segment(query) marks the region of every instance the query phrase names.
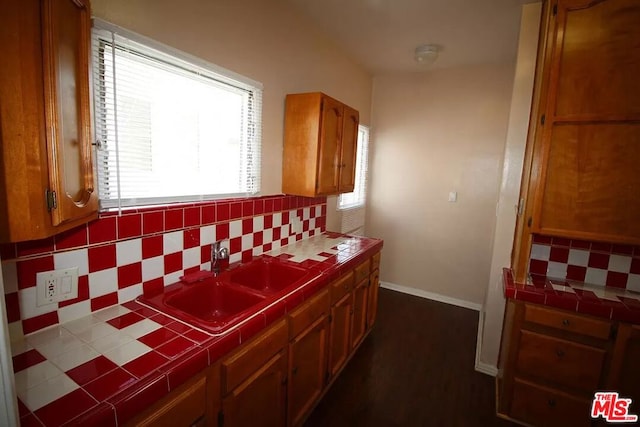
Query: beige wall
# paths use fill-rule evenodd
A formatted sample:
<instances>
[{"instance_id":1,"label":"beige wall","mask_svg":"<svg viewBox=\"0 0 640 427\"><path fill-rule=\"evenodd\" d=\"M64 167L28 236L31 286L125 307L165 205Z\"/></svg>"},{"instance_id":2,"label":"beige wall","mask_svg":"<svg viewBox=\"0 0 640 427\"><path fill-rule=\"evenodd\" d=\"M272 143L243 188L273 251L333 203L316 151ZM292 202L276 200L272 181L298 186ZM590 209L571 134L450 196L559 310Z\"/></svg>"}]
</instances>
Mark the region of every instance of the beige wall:
<instances>
[{"instance_id":1,"label":"beige wall","mask_svg":"<svg viewBox=\"0 0 640 427\"><path fill-rule=\"evenodd\" d=\"M497 201L513 79L514 64L463 67L422 73L374 77L371 184L367 220L367 234L385 239L381 270L382 281L465 301L477 306L483 302L488 280ZM449 191L458 191L458 201L452 204L447 201Z\"/></svg>"},{"instance_id":2,"label":"beige wall","mask_svg":"<svg viewBox=\"0 0 640 427\"><path fill-rule=\"evenodd\" d=\"M489 372L495 372L498 358L505 302L502 283L502 268L509 266L515 224L524 154L528 129L537 51L541 7L541 3L523 5L516 69L504 158L502 181L500 192L491 266L491 271L484 308L483 325L478 357L478 367Z\"/></svg>"},{"instance_id":3,"label":"beige wall","mask_svg":"<svg viewBox=\"0 0 640 427\"><path fill-rule=\"evenodd\" d=\"M362 123L370 123L371 88L372 84L371 76L346 56L307 20L281 0L218 0L92 0L93 15L233 71L247 76L264 84L263 112L263 139L262 194L281 193L281 176L284 109L284 100L287 93L322 91L359 110Z\"/></svg>"}]
</instances>

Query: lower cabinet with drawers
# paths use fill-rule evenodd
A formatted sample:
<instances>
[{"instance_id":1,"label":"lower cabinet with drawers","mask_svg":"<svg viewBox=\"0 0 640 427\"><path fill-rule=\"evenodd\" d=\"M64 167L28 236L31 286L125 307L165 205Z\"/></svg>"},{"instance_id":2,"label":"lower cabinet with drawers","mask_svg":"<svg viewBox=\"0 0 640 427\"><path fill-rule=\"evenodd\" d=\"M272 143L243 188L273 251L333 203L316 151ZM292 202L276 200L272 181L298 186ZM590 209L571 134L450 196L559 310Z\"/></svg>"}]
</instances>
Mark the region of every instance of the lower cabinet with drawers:
<instances>
[{"instance_id":1,"label":"lower cabinet with drawers","mask_svg":"<svg viewBox=\"0 0 640 427\"><path fill-rule=\"evenodd\" d=\"M303 423L371 329L376 318L380 252L342 275L262 332L145 411L127 425L216 426L261 426L268 427L299 426Z\"/></svg>"},{"instance_id":2,"label":"lower cabinet with drawers","mask_svg":"<svg viewBox=\"0 0 640 427\"><path fill-rule=\"evenodd\" d=\"M640 349L640 327L549 307L518 301L509 300L507 304L497 380L498 394L498 414L511 420L534 426L589 426L594 421L590 415L591 405L595 392L604 390L619 391L623 397L638 398L638 359L633 363L627 354L629 348L635 348L638 356ZM636 379L627 387L621 387L629 376Z\"/></svg>"}]
</instances>

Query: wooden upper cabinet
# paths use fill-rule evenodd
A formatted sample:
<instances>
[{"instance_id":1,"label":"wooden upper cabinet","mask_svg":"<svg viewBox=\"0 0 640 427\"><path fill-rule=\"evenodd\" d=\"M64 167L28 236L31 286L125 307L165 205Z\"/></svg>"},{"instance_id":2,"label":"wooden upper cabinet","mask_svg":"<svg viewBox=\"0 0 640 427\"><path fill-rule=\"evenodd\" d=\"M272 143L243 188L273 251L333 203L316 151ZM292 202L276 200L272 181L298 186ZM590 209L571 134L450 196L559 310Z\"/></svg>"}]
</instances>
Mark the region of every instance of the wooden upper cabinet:
<instances>
[{"instance_id":1,"label":"wooden upper cabinet","mask_svg":"<svg viewBox=\"0 0 640 427\"><path fill-rule=\"evenodd\" d=\"M97 218L98 198L94 186L91 143L90 90L90 5L86 0L26 0L1 2L0 11L0 43L3 47L3 65L0 69L0 241L20 241L38 239L50 236Z\"/></svg>"},{"instance_id":2,"label":"wooden upper cabinet","mask_svg":"<svg viewBox=\"0 0 640 427\"><path fill-rule=\"evenodd\" d=\"M355 169L359 115L357 111L324 94L318 93L292 94L286 96L283 165L283 193L312 197L320 195L332 195L353 191L355 182Z\"/></svg>"},{"instance_id":3,"label":"wooden upper cabinet","mask_svg":"<svg viewBox=\"0 0 640 427\"><path fill-rule=\"evenodd\" d=\"M548 13L543 15L543 21L538 60L542 67L536 77L536 87L540 90L539 103L535 99L531 117L537 124L530 132L529 144L533 144L526 161L522 197L527 203L524 217L523 238L516 238L518 256L514 263L518 279L522 279L528 257L531 233L606 242L640 244L640 174L636 171L640 160L640 78L640 2L632 0L559 0L549 2Z\"/></svg>"}]
</instances>

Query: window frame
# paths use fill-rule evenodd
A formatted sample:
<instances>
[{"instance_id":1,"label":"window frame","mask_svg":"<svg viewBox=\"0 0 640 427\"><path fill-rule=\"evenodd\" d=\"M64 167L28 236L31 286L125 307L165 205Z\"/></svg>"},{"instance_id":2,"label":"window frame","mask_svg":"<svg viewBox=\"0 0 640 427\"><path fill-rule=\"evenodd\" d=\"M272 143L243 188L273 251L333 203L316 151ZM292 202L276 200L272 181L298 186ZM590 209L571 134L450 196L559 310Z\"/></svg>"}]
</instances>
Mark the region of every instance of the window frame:
<instances>
[{"instance_id":1,"label":"window frame","mask_svg":"<svg viewBox=\"0 0 640 427\"><path fill-rule=\"evenodd\" d=\"M213 80L224 85L246 91L254 96L253 102L249 100L244 108L252 104L254 117L243 129L242 133L252 132L252 138L258 141L250 145L256 149L253 155L257 154L257 159L250 164L245 162L239 166L239 173L243 174L249 169L246 180L248 190L254 191L231 193L207 194L189 194L173 196L159 196L139 198L123 198L118 188L116 198L105 198L99 197L101 210L130 209L176 203L190 203L211 200L252 197L261 195L262 139L262 101L263 85L259 82L157 41L97 18L93 18L91 53L92 64L95 69L99 54L96 50L102 40L112 46L123 46L148 56L171 67ZM100 194L100 179L105 179L102 168L107 168L100 164L102 159L100 151L102 133L98 128L100 119L103 115L102 105L98 102L99 85L97 71L94 69L92 87L95 116L93 126L96 150L97 188ZM116 41L116 37L122 37L126 42ZM243 153L238 159L242 159Z\"/></svg>"},{"instance_id":2,"label":"window frame","mask_svg":"<svg viewBox=\"0 0 640 427\"><path fill-rule=\"evenodd\" d=\"M352 209L363 208L366 204L366 198L368 175L369 147L370 141L370 129L367 125L358 124L358 139L356 155L356 175L354 191L349 193L344 193L339 195L337 203L337 210L344 211ZM344 201L347 195L351 195L359 191L361 191L361 195L356 202L348 203ZM360 135L362 131L364 134L364 141L360 141Z\"/></svg>"}]
</instances>

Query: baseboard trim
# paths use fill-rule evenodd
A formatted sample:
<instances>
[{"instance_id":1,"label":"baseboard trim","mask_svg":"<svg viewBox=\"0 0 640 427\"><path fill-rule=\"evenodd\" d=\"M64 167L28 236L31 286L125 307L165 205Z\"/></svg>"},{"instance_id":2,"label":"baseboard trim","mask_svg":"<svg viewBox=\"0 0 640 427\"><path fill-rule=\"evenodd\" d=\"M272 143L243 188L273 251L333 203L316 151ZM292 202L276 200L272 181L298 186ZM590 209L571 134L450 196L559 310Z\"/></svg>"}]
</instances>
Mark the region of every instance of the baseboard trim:
<instances>
[{"instance_id":1,"label":"baseboard trim","mask_svg":"<svg viewBox=\"0 0 640 427\"><path fill-rule=\"evenodd\" d=\"M407 287L388 282L380 281L380 287L391 290L436 301L470 309L477 311L481 311L483 305L443 295L414 288Z\"/></svg>"},{"instance_id":2,"label":"baseboard trim","mask_svg":"<svg viewBox=\"0 0 640 427\"><path fill-rule=\"evenodd\" d=\"M498 368L494 366L489 364L483 363L479 362L481 363L476 363L475 368L476 371L490 376L495 377L498 373Z\"/></svg>"}]
</instances>

